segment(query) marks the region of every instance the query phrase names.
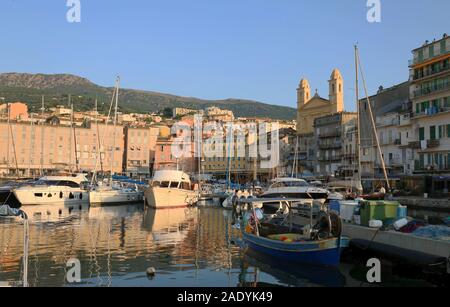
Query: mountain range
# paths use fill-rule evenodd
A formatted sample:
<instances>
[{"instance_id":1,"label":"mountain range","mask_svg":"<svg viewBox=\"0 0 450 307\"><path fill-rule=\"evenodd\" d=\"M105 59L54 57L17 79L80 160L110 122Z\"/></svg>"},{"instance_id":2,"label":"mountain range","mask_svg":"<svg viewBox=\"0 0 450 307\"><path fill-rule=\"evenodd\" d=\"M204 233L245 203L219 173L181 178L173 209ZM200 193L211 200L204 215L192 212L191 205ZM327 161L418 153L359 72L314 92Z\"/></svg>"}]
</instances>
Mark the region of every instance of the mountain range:
<instances>
[{"instance_id":1,"label":"mountain range","mask_svg":"<svg viewBox=\"0 0 450 307\"><path fill-rule=\"evenodd\" d=\"M7 102L20 101L26 103L32 111L36 112L41 108L42 96L44 96L46 107L69 104L69 95L76 111L93 110L97 98L99 111L107 111L114 88L99 86L85 78L68 74L38 74L16 73L2 73L0 77L0 97L4 97ZM224 109L232 110L237 117L262 117L281 120L293 120L297 111L293 108L269 104L251 100L237 99L209 100L191 97L185 97L157 92L131 89L120 89L120 110L124 112L156 112L177 107L190 108L199 110L214 106Z\"/></svg>"}]
</instances>

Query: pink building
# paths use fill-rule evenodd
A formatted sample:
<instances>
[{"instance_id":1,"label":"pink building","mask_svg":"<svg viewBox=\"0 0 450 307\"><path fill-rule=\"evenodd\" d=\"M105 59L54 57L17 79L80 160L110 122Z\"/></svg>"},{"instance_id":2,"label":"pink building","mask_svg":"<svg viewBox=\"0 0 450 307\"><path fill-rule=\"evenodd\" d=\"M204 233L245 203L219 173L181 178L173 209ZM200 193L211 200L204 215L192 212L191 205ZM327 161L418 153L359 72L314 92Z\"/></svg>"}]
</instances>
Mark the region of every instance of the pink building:
<instances>
[{"instance_id":1,"label":"pink building","mask_svg":"<svg viewBox=\"0 0 450 307\"><path fill-rule=\"evenodd\" d=\"M74 171L79 170L92 171L96 169L118 173L122 172L123 151L124 145L123 127L117 126L114 134L114 127L102 124L98 126L94 125L90 128L82 128L78 127L74 130L68 126L56 126L34 122L27 123L11 122L11 130L6 122L0 122L0 174L7 174L16 173L16 167L21 175L36 176L42 173L51 173L63 171Z\"/></svg>"}]
</instances>

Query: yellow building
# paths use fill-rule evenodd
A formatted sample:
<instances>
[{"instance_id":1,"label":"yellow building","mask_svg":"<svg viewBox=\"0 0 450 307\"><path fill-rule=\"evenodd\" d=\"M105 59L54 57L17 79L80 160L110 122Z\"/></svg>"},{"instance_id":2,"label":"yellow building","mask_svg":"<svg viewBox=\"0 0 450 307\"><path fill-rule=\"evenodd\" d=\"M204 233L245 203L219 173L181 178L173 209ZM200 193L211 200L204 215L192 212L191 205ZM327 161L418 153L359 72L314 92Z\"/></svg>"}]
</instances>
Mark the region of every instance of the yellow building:
<instances>
[{"instance_id":1,"label":"yellow building","mask_svg":"<svg viewBox=\"0 0 450 307\"><path fill-rule=\"evenodd\" d=\"M302 79L297 90L297 104L298 108L297 117L297 128L298 134L310 134L314 132L314 128L313 128L315 119L320 117L344 111L344 93L343 89L344 83L341 73L338 69L334 69L329 80L329 98L328 100L319 96L318 92L312 97L309 83L306 79Z\"/></svg>"}]
</instances>

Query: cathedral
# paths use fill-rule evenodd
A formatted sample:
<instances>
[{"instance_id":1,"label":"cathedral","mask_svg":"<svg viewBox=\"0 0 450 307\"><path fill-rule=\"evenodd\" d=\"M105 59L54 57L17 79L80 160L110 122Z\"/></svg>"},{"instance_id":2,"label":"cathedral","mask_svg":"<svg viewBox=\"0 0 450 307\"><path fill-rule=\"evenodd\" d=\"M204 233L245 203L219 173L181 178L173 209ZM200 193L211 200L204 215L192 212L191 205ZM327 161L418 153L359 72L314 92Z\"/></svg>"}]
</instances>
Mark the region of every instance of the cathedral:
<instances>
[{"instance_id":1,"label":"cathedral","mask_svg":"<svg viewBox=\"0 0 450 307\"><path fill-rule=\"evenodd\" d=\"M334 69L329 80L329 98L328 100L319 96L317 90L314 96L311 96L311 92L309 83L306 79L302 79L297 90L297 105L298 109L297 114L297 131L299 135L310 134L314 132L313 125L316 118L344 111L344 95L343 88L344 84L342 76L338 69Z\"/></svg>"}]
</instances>

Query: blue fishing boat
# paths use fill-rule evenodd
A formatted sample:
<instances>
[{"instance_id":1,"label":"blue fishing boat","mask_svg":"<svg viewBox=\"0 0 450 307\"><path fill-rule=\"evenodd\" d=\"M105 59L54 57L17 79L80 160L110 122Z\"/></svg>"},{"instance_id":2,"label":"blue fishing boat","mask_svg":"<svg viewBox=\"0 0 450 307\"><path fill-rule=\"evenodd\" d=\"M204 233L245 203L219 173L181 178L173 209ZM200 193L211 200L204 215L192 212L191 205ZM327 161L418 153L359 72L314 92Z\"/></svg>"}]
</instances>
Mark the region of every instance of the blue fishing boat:
<instances>
[{"instance_id":1,"label":"blue fishing boat","mask_svg":"<svg viewBox=\"0 0 450 307\"><path fill-rule=\"evenodd\" d=\"M348 247L349 240L345 237L341 237L342 225L340 218L335 214L331 212L323 212L319 218L317 223L313 224L313 220L311 216L309 227L303 227L295 226L292 222L292 208L302 200L298 199L253 199L251 200L243 200L239 203L245 206L247 212L243 211L241 229L245 246L253 250L290 263L299 263L330 267L336 267L339 265L341 252L343 248ZM284 214L283 223L279 223L265 217L263 211L259 211L256 206L264 208L264 203L273 205L279 202ZM311 208L311 215L313 211Z\"/></svg>"}]
</instances>

